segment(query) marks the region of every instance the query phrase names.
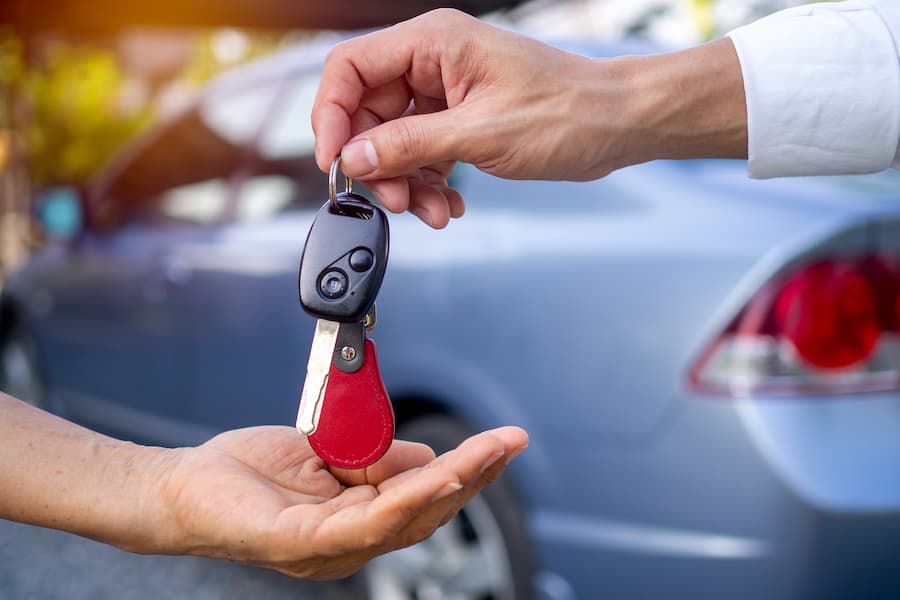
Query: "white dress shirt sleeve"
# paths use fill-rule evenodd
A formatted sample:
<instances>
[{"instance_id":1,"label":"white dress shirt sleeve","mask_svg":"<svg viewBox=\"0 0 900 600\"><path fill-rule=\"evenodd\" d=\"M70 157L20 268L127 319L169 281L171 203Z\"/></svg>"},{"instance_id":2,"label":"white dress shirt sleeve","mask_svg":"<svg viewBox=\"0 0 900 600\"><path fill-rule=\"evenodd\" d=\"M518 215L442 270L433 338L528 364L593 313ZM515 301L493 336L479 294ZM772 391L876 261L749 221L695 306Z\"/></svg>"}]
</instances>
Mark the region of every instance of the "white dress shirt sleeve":
<instances>
[{"instance_id":1,"label":"white dress shirt sleeve","mask_svg":"<svg viewBox=\"0 0 900 600\"><path fill-rule=\"evenodd\" d=\"M900 166L900 0L852 0L838 3L806 5L779 12L728 34L734 44L742 68L748 115L748 170L751 177L762 178L799 175L867 173Z\"/></svg>"}]
</instances>

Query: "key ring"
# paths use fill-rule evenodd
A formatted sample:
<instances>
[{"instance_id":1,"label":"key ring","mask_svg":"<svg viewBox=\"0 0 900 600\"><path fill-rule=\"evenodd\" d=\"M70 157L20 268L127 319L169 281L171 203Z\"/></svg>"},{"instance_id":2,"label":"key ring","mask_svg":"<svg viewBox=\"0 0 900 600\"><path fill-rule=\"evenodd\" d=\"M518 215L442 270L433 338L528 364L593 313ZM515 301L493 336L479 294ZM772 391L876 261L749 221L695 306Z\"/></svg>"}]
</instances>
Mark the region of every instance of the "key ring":
<instances>
[{"instance_id":1,"label":"key ring","mask_svg":"<svg viewBox=\"0 0 900 600\"><path fill-rule=\"evenodd\" d=\"M339 154L332 162L329 172L328 180L329 198L333 210L339 213L341 212L337 199L336 185L337 175L341 161L341 157ZM345 189L344 193L348 194L352 192L352 179L344 174L345 184Z\"/></svg>"}]
</instances>

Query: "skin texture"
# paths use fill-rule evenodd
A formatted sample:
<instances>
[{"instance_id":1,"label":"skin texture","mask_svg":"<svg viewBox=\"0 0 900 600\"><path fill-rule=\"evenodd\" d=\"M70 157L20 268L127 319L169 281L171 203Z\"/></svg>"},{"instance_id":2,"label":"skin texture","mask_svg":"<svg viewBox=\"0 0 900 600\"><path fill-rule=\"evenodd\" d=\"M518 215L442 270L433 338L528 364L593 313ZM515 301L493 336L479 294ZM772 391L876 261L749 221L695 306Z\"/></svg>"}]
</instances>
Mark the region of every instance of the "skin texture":
<instances>
[{"instance_id":1,"label":"skin texture","mask_svg":"<svg viewBox=\"0 0 900 600\"><path fill-rule=\"evenodd\" d=\"M489 173L505 178L587 180L601 177L618 168L658 158L745 157L747 152L746 109L740 65L730 40L724 39L676 53L598 60L571 54L492 26L452 9L439 9L401 24L339 44L328 56L312 113L317 163L326 172L335 156L342 156L342 170L349 176L364 180L382 204L394 212L410 210L431 226L439 229L464 212L463 197L446 183L456 161L468 162Z\"/></svg>"},{"instance_id":2,"label":"skin texture","mask_svg":"<svg viewBox=\"0 0 900 600\"><path fill-rule=\"evenodd\" d=\"M374 556L421 541L454 516L466 501L501 474L508 462L527 446L527 436L523 430L509 426L477 435L437 459L430 447L398 440L381 460L366 469L351 471L330 468L312 452L304 437L290 427L258 427L226 432L195 448L168 449L135 445L98 434L0 394L0 438L3 442L0 464L0 518L64 530L140 553L200 555L234 560L274 569L291 576L326 579L349 576Z\"/></svg>"}]
</instances>

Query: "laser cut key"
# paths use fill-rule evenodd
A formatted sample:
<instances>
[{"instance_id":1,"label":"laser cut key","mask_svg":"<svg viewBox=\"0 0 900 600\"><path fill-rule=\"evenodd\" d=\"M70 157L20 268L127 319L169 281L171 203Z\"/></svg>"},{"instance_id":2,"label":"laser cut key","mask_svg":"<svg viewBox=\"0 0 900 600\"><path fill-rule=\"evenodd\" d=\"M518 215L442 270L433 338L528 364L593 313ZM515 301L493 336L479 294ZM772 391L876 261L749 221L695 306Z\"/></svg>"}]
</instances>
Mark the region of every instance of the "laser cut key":
<instances>
[{"instance_id":1,"label":"laser cut key","mask_svg":"<svg viewBox=\"0 0 900 600\"><path fill-rule=\"evenodd\" d=\"M335 183L339 162L336 158L329 173L329 199L318 212L306 240L298 279L301 307L317 320L297 417L297 429L307 436L315 452L329 464L345 468L361 468L373 463L390 447L394 431L393 409L381 379L374 342L365 336L375 325L375 300L387 266L389 230L386 217L380 209L352 191L349 177L345 192L337 195Z\"/></svg>"}]
</instances>

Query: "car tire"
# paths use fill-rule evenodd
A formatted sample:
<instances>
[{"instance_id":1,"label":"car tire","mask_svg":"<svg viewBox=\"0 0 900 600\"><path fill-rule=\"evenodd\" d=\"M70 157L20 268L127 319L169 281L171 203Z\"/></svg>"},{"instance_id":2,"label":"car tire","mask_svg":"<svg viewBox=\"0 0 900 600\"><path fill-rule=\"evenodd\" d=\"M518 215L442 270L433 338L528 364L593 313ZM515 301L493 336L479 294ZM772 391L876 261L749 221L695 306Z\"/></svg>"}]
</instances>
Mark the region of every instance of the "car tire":
<instances>
[{"instance_id":1,"label":"car tire","mask_svg":"<svg viewBox=\"0 0 900 600\"><path fill-rule=\"evenodd\" d=\"M36 346L33 339L21 325L15 324L0 341L0 390L24 402L43 409L47 408L46 399L46 387L40 366Z\"/></svg>"},{"instance_id":2,"label":"car tire","mask_svg":"<svg viewBox=\"0 0 900 600\"><path fill-rule=\"evenodd\" d=\"M369 600L530 600L533 596L533 581L534 565L525 524L525 514L511 484L506 477L501 477L469 502L454 519L420 544L376 558L365 567L362 574L363 585ZM446 415L426 415L405 423L398 428L398 438L426 443L439 454L454 448L474 432Z\"/></svg>"}]
</instances>

